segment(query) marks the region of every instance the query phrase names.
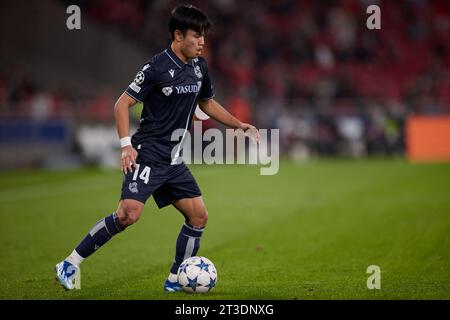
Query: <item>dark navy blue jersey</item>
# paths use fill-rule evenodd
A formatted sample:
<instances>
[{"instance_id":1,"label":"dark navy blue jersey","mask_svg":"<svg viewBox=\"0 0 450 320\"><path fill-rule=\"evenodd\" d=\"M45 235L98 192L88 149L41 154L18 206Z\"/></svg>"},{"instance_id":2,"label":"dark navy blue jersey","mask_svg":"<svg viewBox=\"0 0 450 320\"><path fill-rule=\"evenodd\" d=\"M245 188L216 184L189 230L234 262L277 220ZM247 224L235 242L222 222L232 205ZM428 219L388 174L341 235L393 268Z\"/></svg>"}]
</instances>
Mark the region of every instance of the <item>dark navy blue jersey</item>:
<instances>
[{"instance_id":1,"label":"dark navy blue jersey","mask_svg":"<svg viewBox=\"0 0 450 320\"><path fill-rule=\"evenodd\" d=\"M176 136L178 140L172 142L172 135L176 129L181 129L185 133L189 130L198 100L207 100L213 98L213 89L208 72L208 68L205 59L201 57L189 60L187 64L182 62L169 47L149 60L137 74L134 80L129 86L125 92L134 99L143 103L143 109L140 120L140 126L132 138L133 147L138 150L138 162L169 164L179 163L179 153L180 137Z\"/></svg>"}]
</instances>

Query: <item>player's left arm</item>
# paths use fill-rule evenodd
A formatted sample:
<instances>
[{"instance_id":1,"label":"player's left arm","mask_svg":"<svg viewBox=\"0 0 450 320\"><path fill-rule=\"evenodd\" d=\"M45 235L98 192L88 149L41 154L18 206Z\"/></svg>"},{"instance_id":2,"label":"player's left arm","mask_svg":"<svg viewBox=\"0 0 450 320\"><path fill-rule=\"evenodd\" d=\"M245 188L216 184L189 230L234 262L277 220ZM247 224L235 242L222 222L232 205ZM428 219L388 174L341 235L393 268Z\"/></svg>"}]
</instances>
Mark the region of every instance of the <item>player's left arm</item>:
<instances>
[{"instance_id":1,"label":"player's left arm","mask_svg":"<svg viewBox=\"0 0 450 320\"><path fill-rule=\"evenodd\" d=\"M260 137L258 131L255 126L250 124L241 122L240 120L235 117L225 109L222 105L212 98L205 100L199 100L198 104L201 110L213 119L226 126L236 129L241 129L245 131L250 129L255 132L256 137L255 138L258 143Z\"/></svg>"}]
</instances>

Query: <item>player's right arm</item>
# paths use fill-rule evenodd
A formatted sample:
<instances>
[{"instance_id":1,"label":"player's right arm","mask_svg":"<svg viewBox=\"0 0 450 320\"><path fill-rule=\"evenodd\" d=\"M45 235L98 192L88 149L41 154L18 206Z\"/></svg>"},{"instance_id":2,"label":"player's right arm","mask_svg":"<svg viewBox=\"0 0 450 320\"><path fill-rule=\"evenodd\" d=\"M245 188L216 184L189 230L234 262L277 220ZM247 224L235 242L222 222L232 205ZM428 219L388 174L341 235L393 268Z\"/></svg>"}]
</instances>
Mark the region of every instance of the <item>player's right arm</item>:
<instances>
[{"instance_id":1,"label":"player's right arm","mask_svg":"<svg viewBox=\"0 0 450 320\"><path fill-rule=\"evenodd\" d=\"M133 170L132 165L136 168L136 159L138 154L131 144L131 140L129 134L129 108L136 104L136 100L132 98L127 94L123 93L119 98L116 103L114 109L114 113L116 126L117 130L121 143L122 150L121 157L121 170L125 175L127 171L132 172Z\"/></svg>"},{"instance_id":2,"label":"player's right arm","mask_svg":"<svg viewBox=\"0 0 450 320\"><path fill-rule=\"evenodd\" d=\"M136 166L137 151L132 147L129 132L129 108L134 105L138 101L143 102L156 83L158 78L158 73L155 69L152 63L149 62L139 71L133 81L128 87L125 92L121 95L116 103L114 111L117 130L119 137L121 140L122 153L121 158L121 169L126 175L127 171L133 172L132 165Z\"/></svg>"}]
</instances>

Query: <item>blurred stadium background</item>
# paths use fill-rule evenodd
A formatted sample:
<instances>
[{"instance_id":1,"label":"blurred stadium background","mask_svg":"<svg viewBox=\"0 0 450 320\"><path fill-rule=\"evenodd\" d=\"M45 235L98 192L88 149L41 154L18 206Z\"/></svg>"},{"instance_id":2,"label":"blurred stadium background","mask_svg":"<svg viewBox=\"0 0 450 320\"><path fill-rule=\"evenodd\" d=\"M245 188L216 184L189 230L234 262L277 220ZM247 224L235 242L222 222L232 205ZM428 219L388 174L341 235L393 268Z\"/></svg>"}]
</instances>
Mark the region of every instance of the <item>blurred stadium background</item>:
<instances>
[{"instance_id":1,"label":"blurred stadium background","mask_svg":"<svg viewBox=\"0 0 450 320\"><path fill-rule=\"evenodd\" d=\"M450 8L446 0L377 1L355 0L331 1L249 1L218 0L201 3L193 1L207 12L215 24L215 30L208 36L205 56L209 62L218 100L244 121L253 122L260 128L280 128L280 149L284 157L299 160L325 156L361 157L374 155L403 156L407 151L407 124L410 117L418 115L448 115L450 110ZM117 142L113 120L113 103L133 79L137 71L148 58L169 45L169 36L166 29L168 13L177 2L132 0L54 1L5 1L0 4L0 37L1 41L0 66L0 148L9 150L0 154L0 168L27 167L65 167L92 164L116 166ZM366 7L371 4L379 4L382 15L382 30L366 29ZM82 29L70 31L66 27L67 14L65 10L69 4L78 4L81 9ZM447 122L440 134L450 136ZM133 121L137 124L140 107L135 109ZM211 121L206 121L204 128L217 125ZM13 155L18 151L22 154L19 159Z\"/></svg>"},{"instance_id":2,"label":"blurred stadium background","mask_svg":"<svg viewBox=\"0 0 450 320\"><path fill-rule=\"evenodd\" d=\"M257 1L215 0L188 2L203 8L216 25L207 39L207 57L217 100L244 121L255 123L258 128L280 129L280 151L283 159L277 176L261 176L254 166L191 166L204 194L211 216L201 253L214 261L219 271L218 288L207 299L298 299L311 298L450 299L450 120L450 3L445 0L271 0ZM138 225L89 259L94 263L83 264L82 292L65 293L51 283L54 264L68 254L94 222L115 209L122 178L118 170L119 146L113 118L113 105L146 60L169 45L166 16L178 1L102 0L68 1L59 0L31 1L1 0L0 5L0 209L0 299L100 298L169 299L160 289L173 255L174 239L182 219L172 207L159 211L150 200ZM368 290L366 268L373 263L382 267L382 290ZM81 30L66 29L67 7L73 3L81 7ZM381 7L381 30L366 29L367 7L373 3ZM132 123L137 126L141 105L133 108ZM440 164L410 164L410 160L445 161ZM205 129L218 126L209 119L202 124ZM236 256L242 268L235 268Z\"/></svg>"}]
</instances>

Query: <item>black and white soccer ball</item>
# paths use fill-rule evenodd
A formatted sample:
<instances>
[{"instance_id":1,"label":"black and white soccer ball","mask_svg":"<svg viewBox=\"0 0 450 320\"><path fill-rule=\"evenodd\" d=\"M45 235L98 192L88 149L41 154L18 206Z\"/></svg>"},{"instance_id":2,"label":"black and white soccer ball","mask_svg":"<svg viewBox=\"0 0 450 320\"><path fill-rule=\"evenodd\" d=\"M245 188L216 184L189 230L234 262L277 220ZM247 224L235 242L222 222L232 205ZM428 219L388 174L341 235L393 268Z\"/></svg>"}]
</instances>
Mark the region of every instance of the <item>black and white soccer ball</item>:
<instances>
[{"instance_id":1,"label":"black and white soccer ball","mask_svg":"<svg viewBox=\"0 0 450 320\"><path fill-rule=\"evenodd\" d=\"M217 271L213 263L208 259L204 257L200 256L195 256L186 259L180 266L177 273L178 277L178 281L185 292L192 293L196 292L203 293L211 291L215 286L217 282Z\"/></svg>"}]
</instances>

